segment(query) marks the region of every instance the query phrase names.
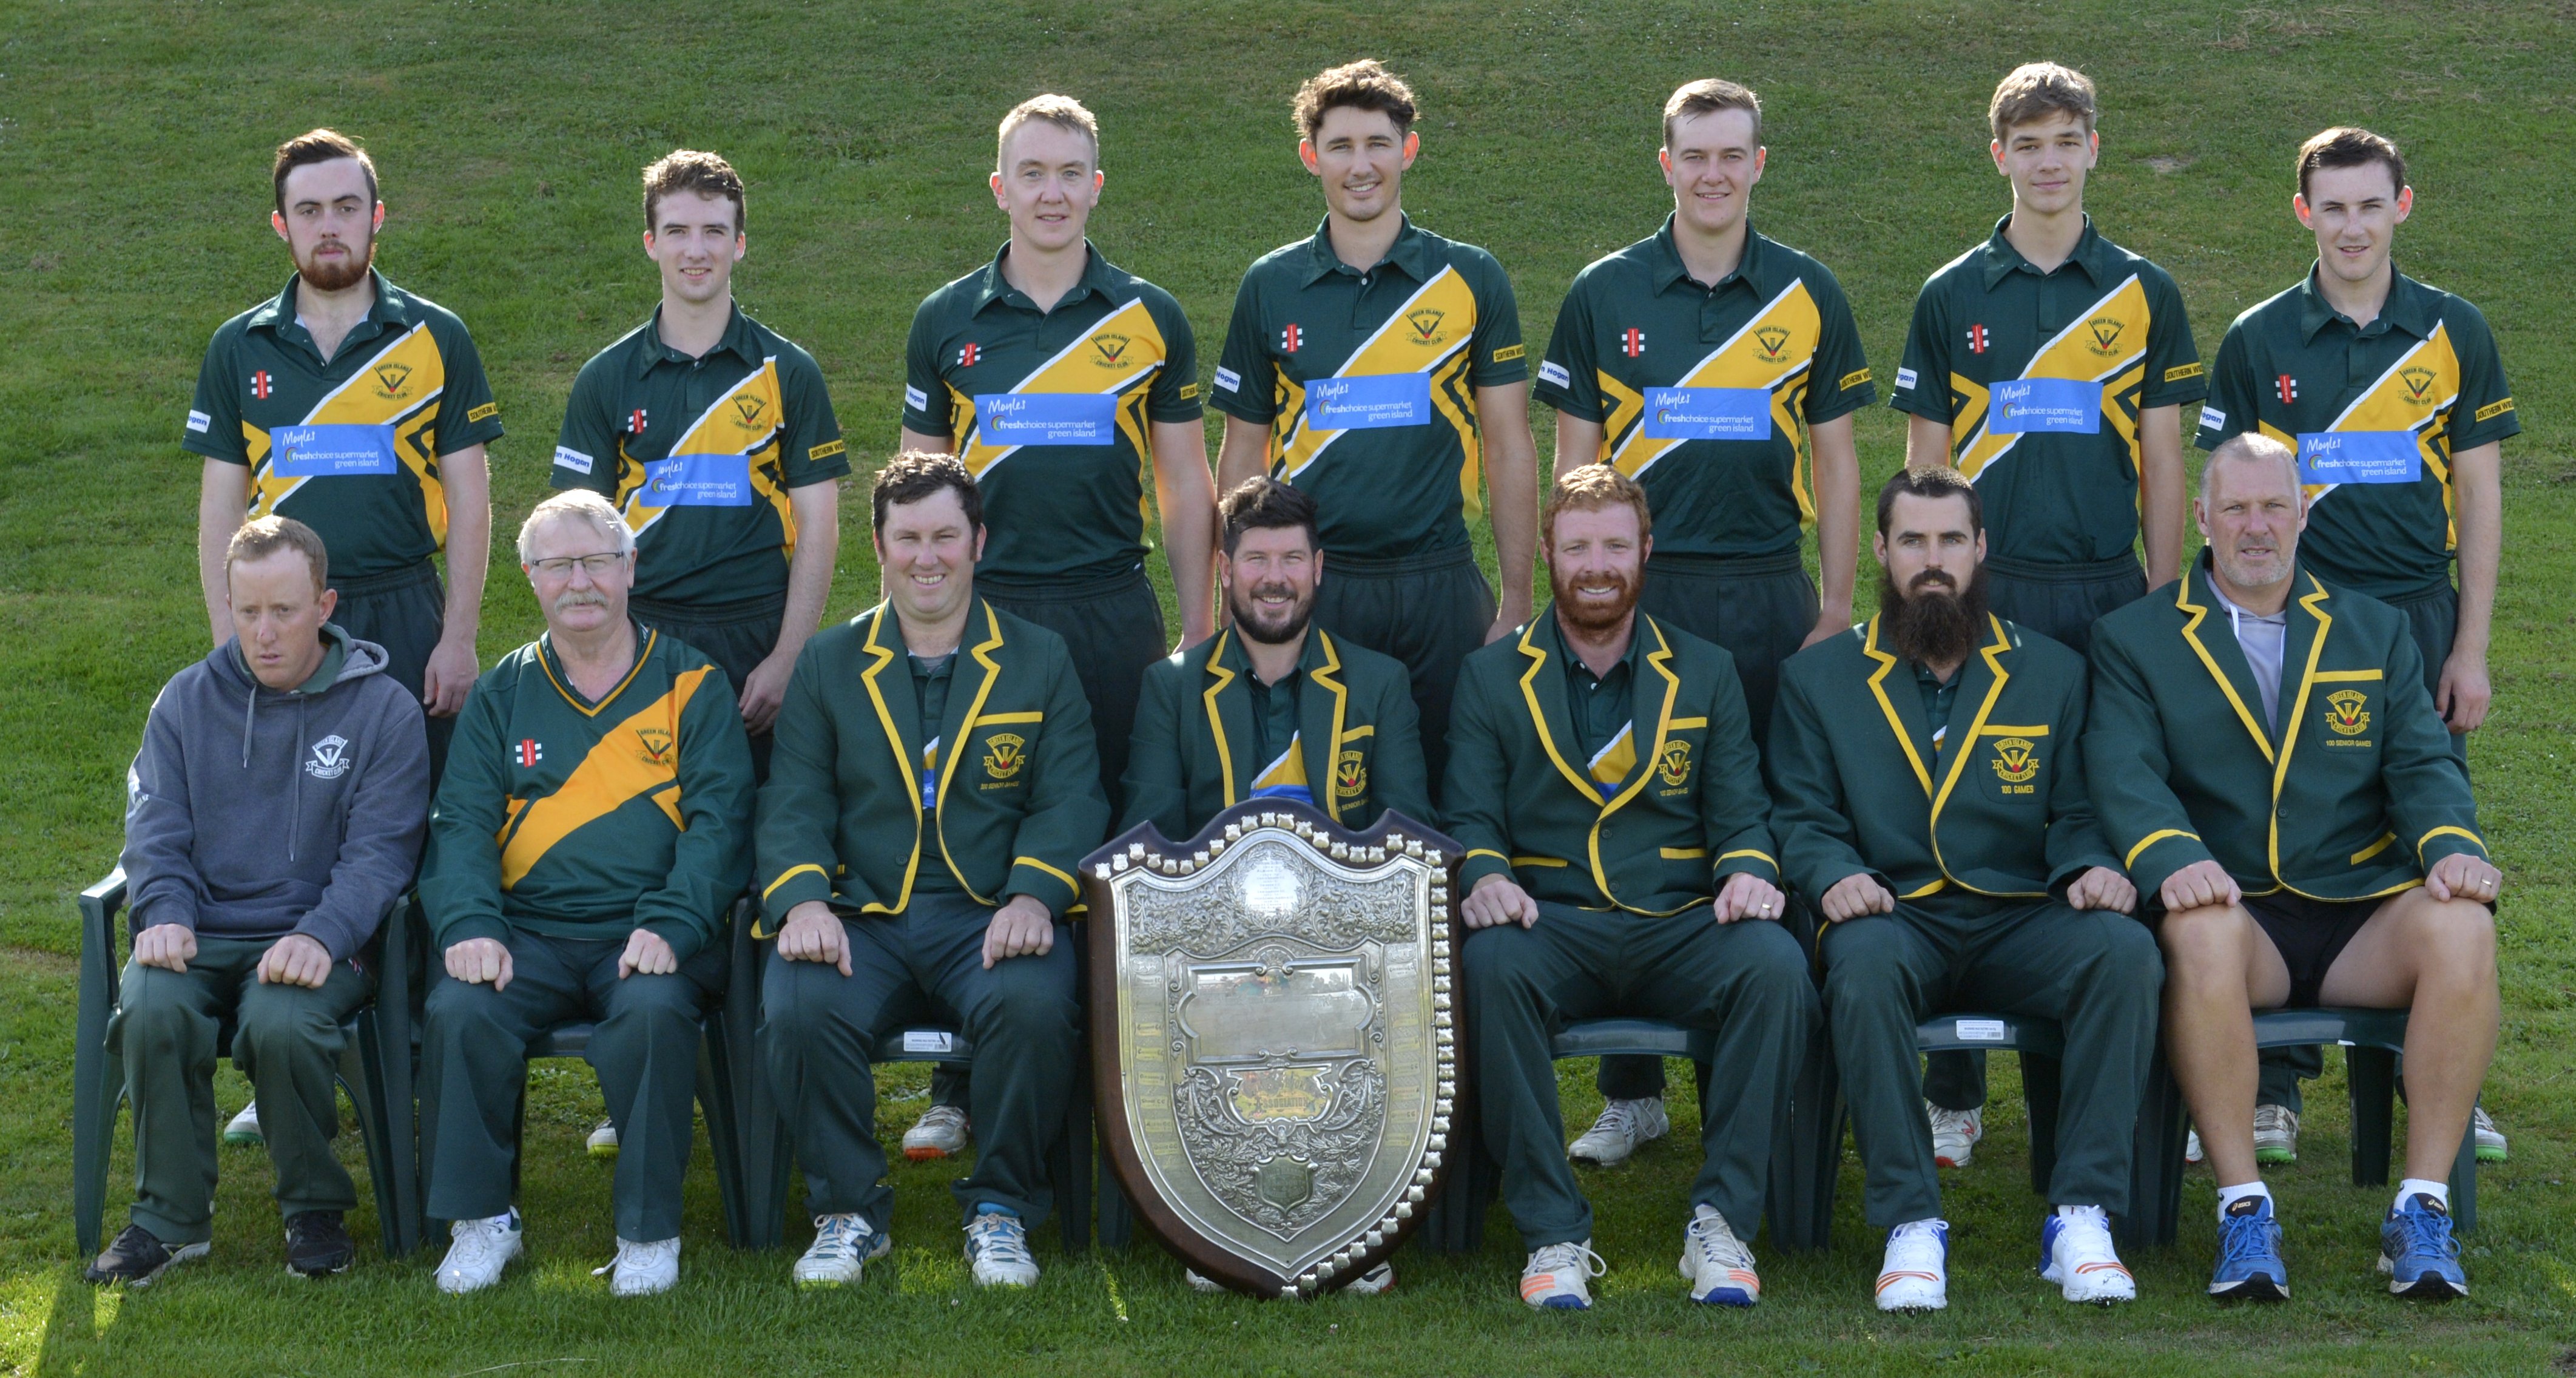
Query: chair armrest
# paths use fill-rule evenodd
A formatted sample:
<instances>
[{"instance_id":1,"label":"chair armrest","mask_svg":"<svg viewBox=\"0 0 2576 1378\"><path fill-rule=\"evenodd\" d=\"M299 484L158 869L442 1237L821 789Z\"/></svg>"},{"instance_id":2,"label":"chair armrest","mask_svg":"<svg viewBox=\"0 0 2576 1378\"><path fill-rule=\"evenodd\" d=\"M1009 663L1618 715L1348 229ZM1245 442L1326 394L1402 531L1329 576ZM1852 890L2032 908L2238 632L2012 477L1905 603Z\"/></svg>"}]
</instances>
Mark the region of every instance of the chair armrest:
<instances>
[{"instance_id":1,"label":"chair armrest","mask_svg":"<svg viewBox=\"0 0 2576 1378\"><path fill-rule=\"evenodd\" d=\"M81 892L77 903L82 920L81 944L85 952L95 945L104 953L111 966L115 964L114 918L124 906L127 896L127 876L120 866Z\"/></svg>"}]
</instances>

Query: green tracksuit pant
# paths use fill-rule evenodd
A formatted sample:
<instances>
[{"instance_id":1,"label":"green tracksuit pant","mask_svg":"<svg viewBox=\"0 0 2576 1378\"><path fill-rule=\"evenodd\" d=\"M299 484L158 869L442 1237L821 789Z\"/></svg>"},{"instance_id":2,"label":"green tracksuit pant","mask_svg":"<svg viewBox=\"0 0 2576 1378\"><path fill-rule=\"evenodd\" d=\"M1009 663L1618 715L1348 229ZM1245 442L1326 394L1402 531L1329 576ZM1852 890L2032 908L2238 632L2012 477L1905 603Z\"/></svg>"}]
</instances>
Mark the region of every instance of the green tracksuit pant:
<instances>
[{"instance_id":1,"label":"green tracksuit pant","mask_svg":"<svg viewBox=\"0 0 2576 1378\"><path fill-rule=\"evenodd\" d=\"M600 939L561 938L514 929L507 940L514 971L506 989L448 978L440 966L427 999L423 1026L422 1137L427 1182L426 1215L442 1220L481 1219L509 1211L528 1046L542 1033L566 1022L595 1023L586 1052L621 1138L612 1187L617 1237L644 1244L679 1236L683 1181L691 1147L702 1010L724 983L727 951L718 944L690 958L675 974L618 976L627 933Z\"/></svg>"},{"instance_id":2,"label":"green tracksuit pant","mask_svg":"<svg viewBox=\"0 0 2576 1378\"><path fill-rule=\"evenodd\" d=\"M1494 594L1468 545L1390 560L1326 555L1312 618L1313 624L1404 663L1418 716L1419 738L1435 806L1445 773L1451 703L1464 658L1482 645L1497 612Z\"/></svg>"},{"instance_id":3,"label":"green tracksuit pant","mask_svg":"<svg viewBox=\"0 0 2576 1378\"><path fill-rule=\"evenodd\" d=\"M335 963L320 989L259 982L256 964L274 942L199 936L197 953L183 974L128 962L106 1039L121 1057L136 1137L137 1193L129 1218L171 1247L209 1240L217 1173L217 1110L211 1093L219 1026L229 1015L235 1026L230 1052L235 1065L253 1081L263 1134L275 1172L274 1194L283 1216L310 1210L346 1211L358 1204L354 1184L329 1145L339 1122L334 1079L344 1044L343 1023L367 1000L373 981L352 962Z\"/></svg>"},{"instance_id":4,"label":"green tracksuit pant","mask_svg":"<svg viewBox=\"0 0 2576 1378\"><path fill-rule=\"evenodd\" d=\"M1510 924L1474 931L1463 946L1469 1019L1486 1147L1501 1165L1501 1192L1527 1249L1591 1238L1594 1220L1566 1159L1551 1039L1569 1021L1615 1015L1660 1019L1716 1033L1715 1053L1701 1130L1704 1158L1689 1199L1717 1208L1741 1237L1752 1238L1762 1216L1773 1138L1818 1015L1815 992L1797 941L1780 923L1747 920L1718 926L1704 906L1663 918L1540 902L1541 918L1529 929Z\"/></svg>"},{"instance_id":5,"label":"green tracksuit pant","mask_svg":"<svg viewBox=\"0 0 2576 1378\"><path fill-rule=\"evenodd\" d=\"M1820 938L1826 1020L1866 1174L1866 1219L1879 1229L1940 1216L1940 1193L1928 1124L1921 1107L1916 1027L1924 1017L1951 1010L1983 1010L2058 1020L2064 1030L2064 1061L2054 1169L2047 1196L2053 1205L2099 1205L2115 1214L2126 1214L2135 1122L2156 1035L2163 968L2153 935L2130 916L2045 902L1962 916L1901 903L1895 912L1830 924Z\"/></svg>"},{"instance_id":6,"label":"green tracksuit pant","mask_svg":"<svg viewBox=\"0 0 2576 1378\"><path fill-rule=\"evenodd\" d=\"M845 978L834 964L781 959L772 947L764 972L760 1052L806 1176L809 1214L859 1213L878 1231L890 1223L893 1189L883 1181L888 1160L875 1131L876 1095L871 1059L881 1037L914 1023L954 1023L974 1046L969 1113L977 1143L974 1170L952 1188L965 1218L984 1202L1015 1210L1031 1228L1043 1222L1053 1205L1045 1157L1062 1129L1072 1077L1086 1072L1077 1063L1079 1030L1072 928L1059 923L1048 953L1009 958L985 969L981 949L994 911L961 894L916 894L903 914L844 920L853 973Z\"/></svg>"}]
</instances>

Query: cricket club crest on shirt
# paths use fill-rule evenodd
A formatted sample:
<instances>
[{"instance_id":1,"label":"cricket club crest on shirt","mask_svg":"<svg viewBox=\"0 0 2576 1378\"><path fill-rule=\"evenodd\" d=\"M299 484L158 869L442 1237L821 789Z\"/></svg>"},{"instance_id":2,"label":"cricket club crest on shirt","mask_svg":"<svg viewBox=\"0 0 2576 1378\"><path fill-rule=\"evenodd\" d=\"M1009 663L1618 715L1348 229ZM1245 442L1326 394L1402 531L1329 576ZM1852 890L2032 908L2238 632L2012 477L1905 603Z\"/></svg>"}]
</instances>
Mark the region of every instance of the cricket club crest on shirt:
<instances>
[{"instance_id":1,"label":"cricket club crest on shirt","mask_svg":"<svg viewBox=\"0 0 2576 1378\"><path fill-rule=\"evenodd\" d=\"M989 739L983 765L989 777L996 781L1009 781L1018 776L1026 762L1025 739L1014 733L996 733Z\"/></svg>"},{"instance_id":2,"label":"cricket club crest on shirt","mask_svg":"<svg viewBox=\"0 0 2576 1378\"><path fill-rule=\"evenodd\" d=\"M2087 337L2086 348L2100 357L2110 358L2121 354L2120 340L2125 331L2125 322L2109 316L2100 316L2087 321L2085 327Z\"/></svg>"},{"instance_id":3,"label":"cricket club crest on shirt","mask_svg":"<svg viewBox=\"0 0 2576 1378\"><path fill-rule=\"evenodd\" d=\"M411 365L397 361L389 361L375 366L371 371L379 385L378 396L390 400L401 399L405 394L413 369Z\"/></svg>"},{"instance_id":4,"label":"cricket club crest on shirt","mask_svg":"<svg viewBox=\"0 0 2576 1378\"><path fill-rule=\"evenodd\" d=\"M1333 787L1336 797L1343 799L1355 799L1366 791L1367 775L1364 753L1354 748L1341 751L1335 761Z\"/></svg>"},{"instance_id":5,"label":"cricket club crest on shirt","mask_svg":"<svg viewBox=\"0 0 2576 1378\"><path fill-rule=\"evenodd\" d=\"M1104 332L1091 337L1090 341L1097 355L1093 361L1096 367L1115 368L1122 366L1124 355L1132 344L1131 336L1110 332Z\"/></svg>"},{"instance_id":6,"label":"cricket club crest on shirt","mask_svg":"<svg viewBox=\"0 0 2576 1378\"><path fill-rule=\"evenodd\" d=\"M2369 728L2371 716L2367 709L2368 698L2365 693L2354 690L2341 690L2327 696L2324 717L2327 728L2338 738L2357 738Z\"/></svg>"},{"instance_id":7,"label":"cricket club crest on shirt","mask_svg":"<svg viewBox=\"0 0 2576 1378\"><path fill-rule=\"evenodd\" d=\"M2007 793L2030 793L2035 788L2030 783L2039 772L2040 766L2034 742L2020 737L2003 737L1996 742L1991 766Z\"/></svg>"},{"instance_id":8,"label":"cricket club crest on shirt","mask_svg":"<svg viewBox=\"0 0 2576 1378\"><path fill-rule=\"evenodd\" d=\"M1666 745L1657 762L1658 777L1667 787L1678 788L1684 784L1690 771L1690 744L1686 741L1674 740Z\"/></svg>"},{"instance_id":9,"label":"cricket club crest on shirt","mask_svg":"<svg viewBox=\"0 0 2576 1378\"><path fill-rule=\"evenodd\" d=\"M305 772L319 780L335 780L347 773L351 764L348 740L335 734L326 736L312 744L310 757L304 764Z\"/></svg>"},{"instance_id":10,"label":"cricket club crest on shirt","mask_svg":"<svg viewBox=\"0 0 2576 1378\"><path fill-rule=\"evenodd\" d=\"M664 766L672 765L674 741L672 733L662 728L639 728L635 731L642 759L649 765Z\"/></svg>"},{"instance_id":11,"label":"cricket club crest on shirt","mask_svg":"<svg viewBox=\"0 0 2576 1378\"><path fill-rule=\"evenodd\" d=\"M1447 312L1425 306L1408 313L1406 319L1412 330L1411 338L1416 344L1429 345L1442 343L1447 338L1443 326Z\"/></svg>"},{"instance_id":12,"label":"cricket club crest on shirt","mask_svg":"<svg viewBox=\"0 0 2576 1378\"><path fill-rule=\"evenodd\" d=\"M1754 339L1761 358L1766 362L1781 362L1785 357L1785 349L1794 337L1790 329L1776 325L1763 327L1754 331Z\"/></svg>"}]
</instances>

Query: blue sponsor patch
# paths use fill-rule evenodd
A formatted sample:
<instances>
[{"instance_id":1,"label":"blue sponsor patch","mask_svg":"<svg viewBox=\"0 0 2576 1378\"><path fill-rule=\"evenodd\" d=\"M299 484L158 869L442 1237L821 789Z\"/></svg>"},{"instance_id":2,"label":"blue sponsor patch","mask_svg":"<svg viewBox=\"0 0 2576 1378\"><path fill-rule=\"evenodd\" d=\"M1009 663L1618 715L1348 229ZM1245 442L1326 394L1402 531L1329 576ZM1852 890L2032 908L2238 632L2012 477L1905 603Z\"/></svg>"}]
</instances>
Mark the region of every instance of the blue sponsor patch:
<instances>
[{"instance_id":1,"label":"blue sponsor patch","mask_svg":"<svg viewBox=\"0 0 2576 1378\"><path fill-rule=\"evenodd\" d=\"M2303 483L2415 483L2422 477L2421 452L2413 431L2352 431L2299 434L2297 456Z\"/></svg>"},{"instance_id":2,"label":"blue sponsor patch","mask_svg":"<svg viewBox=\"0 0 2576 1378\"><path fill-rule=\"evenodd\" d=\"M1116 396L1109 394L1032 393L1028 394L980 394L974 399L981 441L988 445L1109 446L1116 440Z\"/></svg>"},{"instance_id":3,"label":"blue sponsor patch","mask_svg":"<svg viewBox=\"0 0 2576 1378\"><path fill-rule=\"evenodd\" d=\"M337 423L275 427L270 430L272 473L281 477L392 475L398 471L393 425Z\"/></svg>"},{"instance_id":4,"label":"blue sponsor patch","mask_svg":"<svg viewBox=\"0 0 2576 1378\"><path fill-rule=\"evenodd\" d=\"M709 506L735 507L752 505L749 456L741 454L690 453L647 464L641 503L653 507Z\"/></svg>"},{"instance_id":5,"label":"blue sponsor patch","mask_svg":"<svg viewBox=\"0 0 2576 1378\"><path fill-rule=\"evenodd\" d=\"M1428 425L1432 418L1429 377L1425 372L1326 378L1309 383L1305 401L1305 425L1316 432Z\"/></svg>"},{"instance_id":6,"label":"blue sponsor patch","mask_svg":"<svg viewBox=\"0 0 2576 1378\"><path fill-rule=\"evenodd\" d=\"M1651 440L1768 440L1773 432L1768 389L1705 387L1673 388L1651 387L1646 390L1644 433Z\"/></svg>"},{"instance_id":7,"label":"blue sponsor patch","mask_svg":"<svg viewBox=\"0 0 2576 1378\"><path fill-rule=\"evenodd\" d=\"M2093 381L2058 379L2023 379L1995 383L1990 396L1991 412L1987 428L1990 433L2003 434L2044 432L2094 434L2100 430L2102 384Z\"/></svg>"}]
</instances>

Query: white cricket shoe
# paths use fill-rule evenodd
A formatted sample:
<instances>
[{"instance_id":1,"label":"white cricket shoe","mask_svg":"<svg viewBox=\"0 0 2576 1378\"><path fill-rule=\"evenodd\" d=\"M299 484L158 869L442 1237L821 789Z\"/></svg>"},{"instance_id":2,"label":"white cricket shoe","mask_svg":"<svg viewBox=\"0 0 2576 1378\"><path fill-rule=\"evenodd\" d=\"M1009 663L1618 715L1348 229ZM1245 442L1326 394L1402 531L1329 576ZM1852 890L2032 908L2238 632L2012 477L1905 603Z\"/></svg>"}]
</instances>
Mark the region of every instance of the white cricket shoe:
<instances>
[{"instance_id":1,"label":"white cricket shoe","mask_svg":"<svg viewBox=\"0 0 2576 1378\"><path fill-rule=\"evenodd\" d=\"M1567 1152L1570 1159L1607 1167L1626 1161L1640 1145L1668 1133L1669 1120L1663 1098L1650 1098L1609 1100L1596 1122L1570 1145Z\"/></svg>"},{"instance_id":2,"label":"white cricket shoe","mask_svg":"<svg viewBox=\"0 0 2576 1378\"><path fill-rule=\"evenodd\" d=\"M979 1286L1032 1286L1039 1278L1039 1268L1028 1246L1024 1222L1020 1218L995 1211L983 1211L966 1227L965 1256L970 1263L973 1279Z\"/></svg>"},{"instance_id":3,"label":"white cricket shoe","mask_svg":"<svg viewBox=\"0 0 2576 1378\"><path fill-rule=\"evenodd\" d=\"M451 1222L451 1245L436 1274L437 1287L443 1292L456 1296L481 1290L499 1282L506 1265L523 1251L523 1231L516 1209L494 1217Z\"/></svg>"},{"instance_id":4,"label":"white cricket shoe","mask_svg":"<svg viewBox=\"0 0 2576 1378\"><path fill-rule=\"evenodd\" d=\"M1532 1307L1544 1309L1577 1310L1590 1309L1588 1279L1606 1274L1606 1262L1592 1250L1589 1239L1583 1241L1552 1244L1529 1253L1520 1282L1521 1298Z\"/></svg>"},{"instance_id":5,"label":"white cricket shoe","mask_svg":"<svg viewBox=\"0 0 2576 1378\"><path fill-rule=\"evenodd\" d=\"M612 1120L603 1119L586 1138L585 1147L589 1156L602 1159L614 1159L619 1155L620 1149L619 1131Z\"/></svg>"},{"instance_id":6,"label":"white cricket shoe","mask_svg":"<svg viewBox=\"0 0 2576 1378\"><path fill-rule=\"evenodd\" d=\"M1902 1224L1889 1233L1881 1272L1876 1283L1876 1306L1881 1311L1926 1311L1946 1308L1946 1222L1936 1218Z\"/></svg>"},{"instance_id":7,"label":"white cricket shoe","mask_svg":"<svg viewBox=\"0 0 2576 1378\"><path fill-rule=\"evenodd\" d=\"M792 1268L792 1279L799 1288L815 1288L856 1286L861 1280L864 1263L889 1254L891 1247L890 1235L873 1230L858 1213L834 1213L814 1217L817 1234L813 1242Z\"/></svg>"},{"instance_id":8,"label":"white cricket shoe","mask_svg":"<svg viewBox=\"0 0 2576 1378\"><path fill-rule=\"evenodd\" d=\"M1371 1269L1342 1286L1339 1290L1347 1294L1370 1296L1383 1294L1395 1287L1395 1274L1390 1262L1381 1262ZM1191 1269L1185 1269L1185 1280L1194 1290L1204 1294L1218 1294L1226 1290L1222 1284Z\"/></svg>"},{"instance_id":9,"label":"white cricket shoe","mask_svg":"<svg viewBox=\"0 0 2576 1378\"><path fill-rule=\"evenodd\" d=\"M617 1253L609 1264L593 1270L593 1276L609 1275L611 1295L621 1297L654 1295L672 1290L678 1280L681 1239L675 1237L643 1244L619 1237Z\"/></svg>"},{"instance_id":10,"label":"white cricket shoe","mask_svg":"<svg viewBox=\"0 0 2576 1378\"><path fill-rule=\"evenodd\" d=\"M2257 1104L2254 1117L2254 1141L2257 1164L2292 1164L2298 1161L2297 1143L2300 1125L2299 1113L2278 1104Z\"/></svg>"},{"instance_id":11,"label":"white cricket shoe","mask_svg":"<svg viewBox=\"0 0 2576 1378\"><path fill-rule=\"evenodd\" d=\"M971 1125L967 1113L955 1107L933 1104L903 1137L901 1147L906 1160L925 1161L948 1157L963 1151L971 1141Z\"/></svg>"},{"instance_id":12,"label":"white cricket shoe","mask_svg":"<svg viewBox=\"0 0 2576 1378\"><path fill-rule=\"evenodd\" d=\"M2195 1128L2188 1133L2184 1159L2187 1164L2199 1164L2204 1161L2205 1155L2200 1138Z\"/></svg>"},{"instance_id":13,"label":"white cricket shoe","mask_svg":"<svg viewBox=\"0 0 2576 1378\"><path fill-rule=\"evenodd\" d=\"M1965 1168L1972 1161L1974 1145L1982 1138L1982 1107L1961 1111L1951 1110L1925 1101L1937 1166L1944 1168Z\"/></svg>"},{"instance_id":14,"label":"white cricket shoe","mask_svg":"<svg viewBox=\"0 0 2576 1378\"><path fill-rule=\"evenodd\" d=\"M2116 1255L2106 1212L2100 1206L2059 1206L2045 1220L2041 1234L2042 1278L2060 1285L2065 1301L2106 1305L2136 1300L2134 1277Z\"/></svg>"},{"instance_id":15,"label":"white cricket shoe","mask_svg":"<svg viewBox=\"0 0 2576 1378\"><path fill-rule=\"evenodd\" d=\"M1759 1301L1760 1286L1751 1249L1736 1237L1722 1213L1703 1203L1695 1208L1693 1221L1686 1227L1684 1248L1679 1265L1682 1275L1691 1281L1690 1297L1693 1302L1750 1308Z\"/></svg>"},{"instance_id":16,"label":"white cricket shoe","mask_svg":"<svg viewBox=\"0 0 2576 1378\"><path fill-rule=\"evenodd\" d=\"M264 1143L264 1135L257 1116L257 1108L255 1100L225 1125L221 1133L221 1142L230 1146L256 1146Z\"/></svg>"},{"instance_id":17,"label":"white cricket shoe","mask_svg":"<svg viewBox=\"0 0 2576 1378\"><path fill-rule=\"evenodd\" d=\"M2475 1135L2475 1158L2481 1162L2504 1162L2508 1160L2508 1140L2482 1105L2473 1106L2473 1123Z\"/></svg>"}]
</instances>

